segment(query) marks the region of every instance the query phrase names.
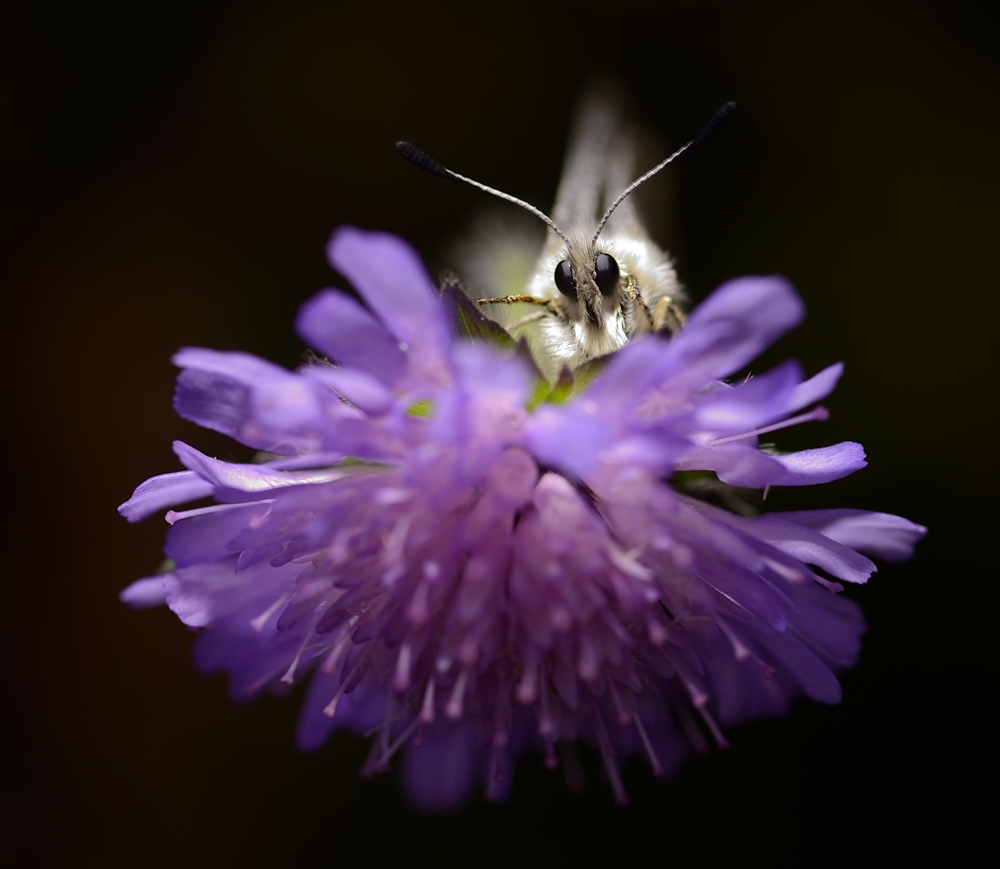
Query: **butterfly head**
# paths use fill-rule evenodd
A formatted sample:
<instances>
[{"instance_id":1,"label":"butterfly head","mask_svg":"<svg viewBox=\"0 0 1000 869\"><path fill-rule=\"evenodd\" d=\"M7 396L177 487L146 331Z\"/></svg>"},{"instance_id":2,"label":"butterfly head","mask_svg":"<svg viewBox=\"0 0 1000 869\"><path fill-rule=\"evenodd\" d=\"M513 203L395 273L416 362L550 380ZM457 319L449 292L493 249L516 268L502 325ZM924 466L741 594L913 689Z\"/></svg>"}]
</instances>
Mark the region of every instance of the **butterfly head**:
<instances>
[{"instance_id":1,"label":"butterfly head","mask_svg":"<svg viewBox=\"0 0 1000 869\"><path fill-rule=\"evenodd\" d=\"M607 317L621 307L621 271L618 262L612 254L604 251L590 236L575 239L571 238L564 249L564 258L559 261L554 270L554 283L561 296L559 306L570 320L581 321L590 327L602 328Z\"/></svg>"}]
</instances>

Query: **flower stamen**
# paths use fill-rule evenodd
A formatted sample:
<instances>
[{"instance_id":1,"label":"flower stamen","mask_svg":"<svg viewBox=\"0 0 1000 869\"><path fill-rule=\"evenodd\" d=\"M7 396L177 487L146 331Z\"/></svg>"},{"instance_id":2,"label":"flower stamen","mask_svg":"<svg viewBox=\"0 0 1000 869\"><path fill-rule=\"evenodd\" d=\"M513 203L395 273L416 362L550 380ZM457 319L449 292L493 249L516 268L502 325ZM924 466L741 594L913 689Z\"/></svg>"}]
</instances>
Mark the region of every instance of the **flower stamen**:
<instances>
[{"instance_id":1,"label":"flower stamen","mask_svg":"<svg viewBox=\"0 0 1000 869\"><path fill-rule=\"evenodd\" d=\"M771 425L762 427L742 433L717 439L709 442L709 446L717 446L772 432L810 421L826 421L829 417L829 412L825 407L817 406L813 410Z\"/></svg>"},{"instance_id":2,"label":"flower stamen","mask_svg":"<svg viewBox=\"0 0 1000 869\"><path fill-rule=\"evenodd\" d=\"M634 713L632 717L650 761L654 776L663 777L664 770L658 759L657 755L652 745L644 725L638 713Z\"/></svg>"}]
</instances>

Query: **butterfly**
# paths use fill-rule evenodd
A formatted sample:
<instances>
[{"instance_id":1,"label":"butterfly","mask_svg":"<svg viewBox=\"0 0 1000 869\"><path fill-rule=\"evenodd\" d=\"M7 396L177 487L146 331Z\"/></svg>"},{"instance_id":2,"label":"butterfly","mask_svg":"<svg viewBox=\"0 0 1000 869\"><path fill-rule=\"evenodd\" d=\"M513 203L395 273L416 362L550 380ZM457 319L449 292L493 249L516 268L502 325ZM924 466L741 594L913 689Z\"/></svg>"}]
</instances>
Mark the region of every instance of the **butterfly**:
<instances>
[{"instance_id":1,"label":"butterfly","mask_svg":"<svg viewBox=\"0 0 1000 869\"><path fill-rule=\"evenodd\" d=\"M650 332L672 335L683 326L685 297L668 254L650 238L629 195L681 155L713 134L734 113L735 103L725 103L697 136L631 183L634 143L622 123L621 101L616 92L604 89L591 94L585 101L569 145L551 217L525 201L450 170L407 141L396 142L396 148L410 163L432 174L461 181L524 208L548 224L547 236L534 270L523 293L477 300L480 305L528 305L535 309L511 325L509 331L533 324L532 350L542 372L552 382L565 367L572 370L621 348L632 336Z\"/></svg>"}]
</instances>

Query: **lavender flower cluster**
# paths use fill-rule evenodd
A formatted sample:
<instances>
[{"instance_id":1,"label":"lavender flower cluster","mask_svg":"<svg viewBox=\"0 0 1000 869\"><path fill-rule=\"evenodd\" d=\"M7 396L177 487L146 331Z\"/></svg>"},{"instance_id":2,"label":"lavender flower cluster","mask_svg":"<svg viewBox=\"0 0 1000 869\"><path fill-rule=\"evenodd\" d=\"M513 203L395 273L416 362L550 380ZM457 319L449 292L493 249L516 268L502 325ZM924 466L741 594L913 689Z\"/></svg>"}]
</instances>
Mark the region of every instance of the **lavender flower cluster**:
<instances>
[{"instance_id":1,"label":"lavender flower cluster","mask_svg":"<svg viewBox=\"0 0 1000 869\"><path fill-rule=\"evenodd\" d=\"M925 529L897 516L843 509L742 516L695 494L827 483L865 466L864 450L856 442L786 454L760 447L758 436L826 413L814 404L832 391L842 371L837 364L807 379L794 361L732 385L725 381L803 317L803 303L781 278L744 278L727 283L696 308L677 337L637 339L616 354L585 388L542 384L525 355L451 335L451 316L412 249L395 237L343 227L330 241L329 258L367 304L327 289L303 305L296 326L303 341L327 358L291 372L245 353L182 349L174 407L180 415L261 452L260 461L243 465L216 460L179 441L173 447L185 470L146 480L119 511L131 521L207 496L213 504L167 514L169 572L133 583L121 597L135 607L165 602L188 626L203 629L195 650L202 670L227 670L237 699L312 675L297 737L302 749L316 749L337 726L375 734L365 772L383 770L401 749L403 786L414 803L428 809L456 808L479 786L494 798L506 793L513 755L537 747L554 766L561 746L581 739L599 747L616 798L625 801L617 757L641 752L656 775L671 774L691 746L725 742L721 728L753 717L781 714L800 693L829 704L841 698L836 672L855 663L864 626L858 606L838 594L841 582L864 583L876 568L867 556L905 559Z\"/></svg>"}]
</instances>

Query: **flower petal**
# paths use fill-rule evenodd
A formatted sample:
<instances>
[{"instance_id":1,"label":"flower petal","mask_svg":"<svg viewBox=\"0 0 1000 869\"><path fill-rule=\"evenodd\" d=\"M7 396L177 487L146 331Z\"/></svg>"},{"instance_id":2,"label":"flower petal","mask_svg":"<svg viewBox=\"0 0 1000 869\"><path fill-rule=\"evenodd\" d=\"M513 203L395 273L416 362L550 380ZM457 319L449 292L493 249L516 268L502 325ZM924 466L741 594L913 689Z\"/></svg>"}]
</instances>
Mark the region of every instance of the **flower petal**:
<instances>
[{"instance_id":1,"label":"flower petal","mask_svg":"<svg viewBox=\"0 0 1000 869\"><path fill-rule=\"evenodd\" d=\"M162 509L205 497L212 493L212 485L191 470L160 475L148 479L137 488L130 499L118 507L118 512L132 523L145 518Z\"/></svg>"},{"instance_id":2,"label":"flower petal","mask_svg":"<svg viewBox=\"0 0 1000 869\"><path fill-rule=\"evenodd\" d=\"M609 429L604 419L580 413L567 413L544 405L532 415L524 432L523 443L541 465L560 469L577 479L584 479L590 472L597 454L609 440Z\"/></svg>"},{"instance_id":3,"label":"flower petal","mask_svg":"<svg viewBox=\"0 0 1000 869\"><path fill-rule=\"evenodd\" d=\"M855 551L811 529L783 519L777 514L766 514L745 521L742 526L749 529L754 536L805 564L817 565L843 581L864 584L876 569L869 559Z\"/></svg>"},{"instance_id":4,"label":"flower petal","mask_svg":"<svg viewBox=\"0 0 1000 869\"><path fill-rule=\"evenodd\" d=\"M225 546L246 527L258 524L270 510L270 503L255 502L250 504L192 516L178 521L168 529L164 553L173 561L177 568L183 568L224 558L232 554Z\"/></svg>"},{"instance_id":5,"label":"flower petal","mask_svg":"<svg viewBox=\"0 0 1000 869\"><path fill-rule=\"evenodd\" d=\"M775 513L769 515L813 529L833 540L850 548L890 562L911 558L915 544L926 534L927 529L902 517L890 514L852 509L829 509L808 511Z\"/></svg>"},{"instance_id":6,"label":"flower petal","mask_svg":"<svg viewBox=\"0 0 1000 869\"><path fill-rule=\"evenodd\" d=\"M832 393L843 373L844 367L843 362L837 362L821 371L812 377L796 386L783 410L783 414L790 414L808 406Z\"/></svg>"},{"instance_id":7,"label":"flower petal","mask_svg":"<svg viewBox=\"0 0 1000 869\"><path fill-rule=\"evenodd\" d=\"M401 771L401 780L404 791L412 803L421 810L434 813L454 811L468 800L476 785L477 773L475 737L471 726L467 720L443 728L442 732L430 735L423 745L407 747Z\"/></svg>"},{"instance_id":8,"label":"flower petal","mask_svg":"<svg viewBox=\"0 0 1000 869\"><path fill-rule=\"evenodd\" d=\"M326 416L317 385L289 371L243 353L223 353L195 348L187 348L174 355L173 362L184 369L178 377L173 406L179 415L204 427L223 433L254 448L280 454L290 454L314 451L322 446L322 430Z\"/></svg>"},{"instance_id":9,"label":"flower petal","mask_svg":"<svg viewBox=\"0 0 1000 869\"><path fill-rule=\"evenodd\" d=\"M405 344L416 376L436 382L447 376L447 353L450 346L450 337L443 308L423 265L414 250L398 238L388 234L364 231L350 227L343 227L333 233L327 248L329 260L334 267L347 277L368 306L398 339Z\"/></svg>"},{"instance_id":10,"label":"flower petal","mask_svg":"<svg viewBox=\"0 0 1000 869\"><path fill-rule=\"evenodd\" d=\"M302 369L300 373L307 377L323 383L353 405L365 413L374 416L379 416L387 412L396 402L395 396L382 382L369 373L359 370L323 365L311 365Z\"/></svg>"},{"instance_id":11,"label":"flower petal","mask_svg":"<svg viewBox=\"0 0 1000 869\"><path fill-rule=\"evenodd\" d=\"M119 596L120 600L135 609L142 609L162 605L165 601L165 594L163 586L163 576L154 576L136 581L122 591Z\"/></svg>"},{"instance_id":12,"label":"flower petal","mask_svg":"<svg viewBox=\"0 0 1000 869\"><path fill-rule=\"evenodd\" d=\"M230 463L211 458L181 441L175 441L173 445L174 452L185 466L209 483L216 499L228 503L256 499L273 490L300 485L307 485L339 479L345 475L345 470L336 468L327 468L299 471L277 471L265 465Z\"/></svg>"},{"instance_id":13,"label":"flower petal","mask_svg":"<svg viewBox=\"0 0 1000 869\"><path fill-rule=\"evenodd\" d=\"M764 374L753 377L735 386L712 391L699 402L694 414L695 423L701 428L717 433L749 431L786 413L789 400L802 379L801 367L792 359Z\"/></svg>"},{"instance_id":14,"label":"flower petal","mask_svg":"<svg viewBox=\"0 0 1000 869\"><path fill-rule=\"evenodd\" d=\"M811 485L829 482L842 478L866 466L867 462L862 445L854 442L841 442L840 444L771 457L785 469L782 476L770 482L770 485L790 486Z\"/></svg>"},{"instance_id":15,"label":"flower petal","mask_svg":"<svg viewBox=\"0 0 1000 869\"><path fill-rule=\"evenodd\" d=\"M264 610L268 603L291 587L302 566L295 563L274 569L265 563L241 572L236 572L236 557L178 570L163 576L163 586L166 602L183 623L192 627L204 627L243 610L258 601Z\"/></svg>"},{"instance_id":16,"label":"flower petal","mask_svg":"<svg viewBox=\"0 0 1000 869\"><path fill-rule=\"evenodd\" d=\"M699 389L711 381L723 379L741 369L785 332L799 324L804 316L804 306L792 287L783 277L742 277L723 284L691 313L684 328L671 341L659 368L670 377L674 388Z\"/></svg>"},{"instance_id":17,"label":"flower petal","mask_svg":"<svg viewBox=\"0 0 1000 869\"><path fill-rule=\"evenodd\" d=\"M406 367L406 356L397 339L362 306L355 299L337 290L325 290L303 304L296 319L296 333L310 346L324 354L339 365L370 373L391 387L400 381Z\"/></svg>"}]
</instances>

